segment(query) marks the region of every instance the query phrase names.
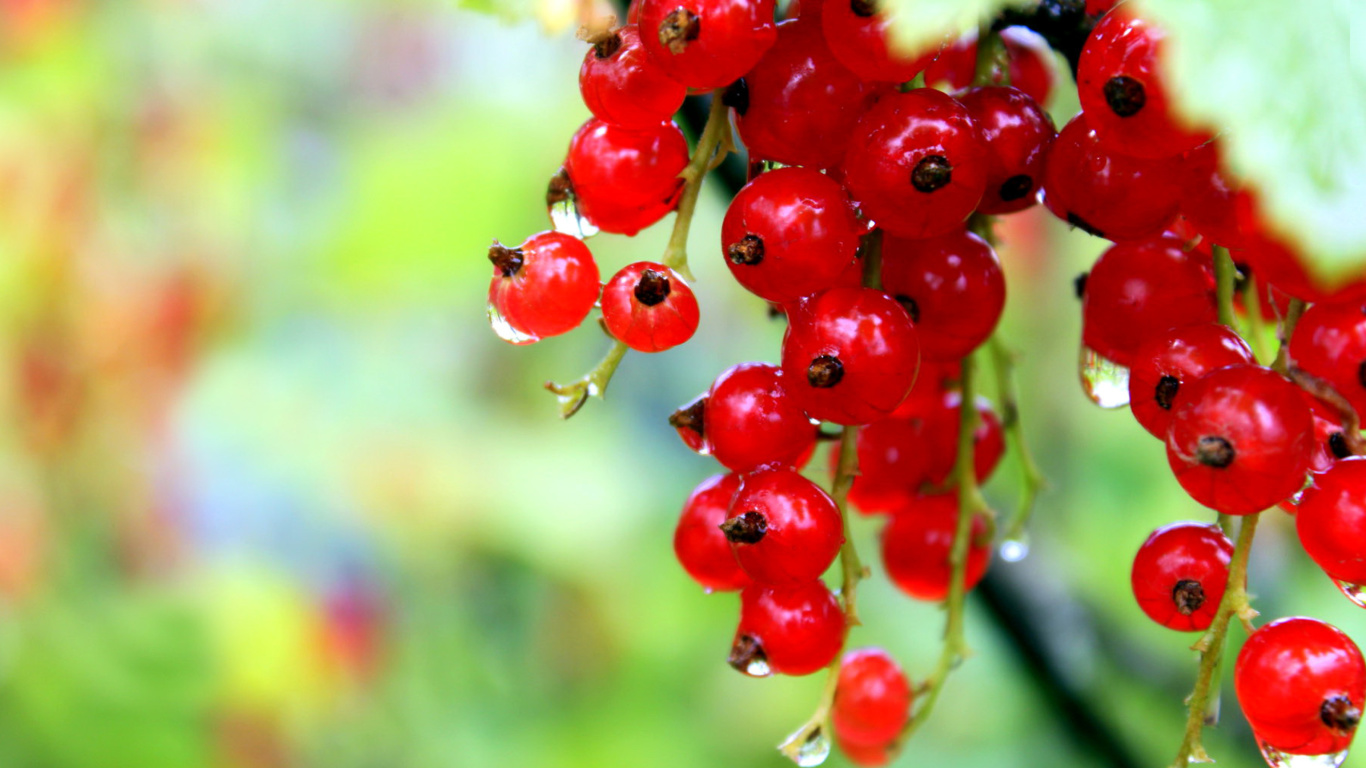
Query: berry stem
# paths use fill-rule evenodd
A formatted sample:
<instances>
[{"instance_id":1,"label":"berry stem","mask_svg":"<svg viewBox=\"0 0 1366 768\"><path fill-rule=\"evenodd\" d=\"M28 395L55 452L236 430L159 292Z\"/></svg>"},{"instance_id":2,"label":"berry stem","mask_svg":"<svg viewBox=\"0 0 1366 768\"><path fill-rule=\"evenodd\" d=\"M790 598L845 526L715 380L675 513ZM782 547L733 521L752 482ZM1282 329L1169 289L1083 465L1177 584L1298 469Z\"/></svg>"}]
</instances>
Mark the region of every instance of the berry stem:
<instances>
[{"instance_id":1,"label":"berry stem","mask_svg":"<svg viewBox=\"0 0 1366 768\"><path fill-rule=\"evenodd\" d=\"M874 230L862 238L861 256L863 261L862 268L862 281L864 286L880 290L882 285L881 272L883 232L880 228Z\"/></svg>"},{"instance_id":2,"label":"berry stem","mask_svg":"<svg viewBox=\"0 0 1366 768\"><path fill-rule=\"evenodd\" d=\"M600 363L578 380L565 385L549 381L545 382L545 388L557 395L561 409L561 417L566 420L579 411L589 396L603 397L612 377L628 349L627 345L619 340L615 340Z\"/></svg>"},{"instance_id":3,"label":"berry stem","mask_svg":"<svg viewBox=\"0 0 1366 768\"><path fill-rule=\"evenodd\" d=\"M980 24L977 38L975 72L972 86L992 86L993 66L1003 49L999 34L993 28L992 20L986 19ZM1001 67L1003 79L1002 85L1010 85L1008 67Z\"/></svg>"},{"instance_id":4,"label":"berry stem","mask_svg":"<svg viewBox=\"0 0 1366 768\"><path fill-rule=\"evenodd\" d=\"M1292 299L1288 307L1286 315L1281 321L1278 334L1279 348L1277 355L1271 367L1282 374L1287 374L1289 366L1289 341L1293 335L1296 326L1306 307L1306 303L1299 299Z\"/></svg>"},{"instance_id":5,"label":"berry stem","mask_svg":"<svg viewBox=\"0 0 1366 768\"><path fill-rule=\"evenodd\" d=\"M722 90L718 90L713 93L708 119L698 139L692 158L679 176L685 180L684 189L679 199L673 228L662 259L662 263L678 272L689 281L695 280L687 263L687 242L700 190L707 173L717 167L735 147L731 136L728 109L721 98Z\"/></svg>"},{"instance_id":6,"label":"berry stem","mask_svg":"<svg viewBox=\"0 0 1366 768\"><path fill-rule=\"evenodd\" d=\"M1024 437L1014 380L1015 355L995 334L988 343L993 363L998 404L1001 410L1003 427L1009 451L1016 456L1020 467L1020 495L1015 513L1011 516L1005 529L1004 540L1021 540L1038 495L1046 483L1045 478L1035 462Z\"/></svg>"},{"instance_id":7,"label":"berry stem","mask_svg":"<svg viewBox=\"0 0 1366 768\"><path fill-rule=\"evenodd\" d=\"M1272 359L1270 352L1267 346L1267 326L1262 311L1255 275L1248 274L1244 281L1242 289L1242 296L1245 308L1249 330L1248 339L1253 350L1255 359L1264 365Z\"/></svg>"},{"instance_id":8,"label":"berry stem","mask_svg":"<svg viewBox=\"0 0 1366 768\"><path fill-rule=\"evenodd\" d=\"M1237 332L1233 302L1235 282L1237 274L1235 266L1226 248L1219 246L1213 246L1213 262L1216 284L1216 291L1218 322Z\"/></svg>"}]
</instances>

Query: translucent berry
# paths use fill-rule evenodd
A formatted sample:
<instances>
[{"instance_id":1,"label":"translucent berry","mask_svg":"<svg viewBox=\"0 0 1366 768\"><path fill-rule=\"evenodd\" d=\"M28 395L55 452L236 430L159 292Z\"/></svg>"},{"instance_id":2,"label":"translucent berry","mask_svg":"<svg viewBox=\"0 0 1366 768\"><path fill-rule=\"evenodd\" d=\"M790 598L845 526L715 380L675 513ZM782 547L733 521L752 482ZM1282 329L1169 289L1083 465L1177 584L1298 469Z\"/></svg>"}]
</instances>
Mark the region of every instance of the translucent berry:
<instances>
[{"instance_id":1,"label":"translucent berry","mask_svg":"<svg viewBox=\"0 0 1366 768\"><path fill-rule=\"evenodd\" d=\"M1148 617L1162 626L1181 631L1203 631L1211 625L1226 588L1233 545L1217 526L1193 522L1179 522L1158 529L1140 546L1131 570L1131 586L1139 606Z\"/></svg>"},{"instance_id":2,"label":"translucent berry","mask_svg":"<svg viewBox=\"0 0 1366 768\"><path fill-rule=\"evenodd\" d=\"M907 55L894 50L889 44L890 19L879 0L823 0L821 19L827 44L834 55L842 64L864 80L903 83L911 80L933 61L942 46L937 46Z\"/></svg>"},{"instance_id":3,"label":"translucent berry","mask_svg":"<svg viewBox=\"0 0 1366 768\"><path fill-rule=\"evenodd\" d=\"M728 517L731 501L740 486L739 476L733 473L711 476L697 486L686 500L674 534L674 551L679 562L690 577L708 591L735 591L747 586L751 580L741 568L733 553L729 542L720 528Z\"/></svg>"},{"instance_id":4,"label":"translucent berry","mask_svg":"<svg viewBox=\"0 0 1366 768\"><path fill-rule=\"evenodd\" d=\"M886 745L896 738L908 720L913 695L905 673L888 652L880 648L860 648L845 653L842 660L831 712L831 722L837 737L843 742L861 745Z\"/></svg>"},{"instance_id":5,"label":"translucent berry","mask_svg":"<svg viewBox=\"0 0 1366 768\"><path fill-rule=\"evenodd\" d=\"M772 673L799 676L815 672L829 665L839 652L843 643L845 628L844 616L835 598L822 581L814 581L782 585L752 585L742 590L740 618L728 661L737 670L753 676L762 676Z\"/></svg>"},{"instance_id":6,"label":"translucent berry","mask_svg":"<svg viewBox=\"0 0 1366 768\"><path fill-rule=\"evenodd\" d=\"M515 248L509 248L495 241L489 251L494 273L489 290L490 317L498 324L505 324L501 334L508 341L527 343L572 330L584 320L597 300L599 289L599 273L590 251L582 241L569 235L556 232L543 232L532 236Z\"/></svg>"},{"instance_id":7,"label":"translucent berry","mask_svg":"<svg viewBox=\"0 0 1366 768\"><path fill-rule=\"evenodd\" d=\"M741 566L756 582L768 584L801 582L819 578L834 560L844 540L841 517L835 503L823 489L793 470L784 468L759 471L745 477L743 486L732 502L729 515L720 529L730 542Z\"/></svg>"},{"instance_id":8,"label":"translucent berry","mask_svg":"<svg viewBox=\"0 0 1366 768\"><path fill-rule=\"evenodd\" d=\"M622 268L603 288L601 300L603 320L610 334L631 348L643 352L659 352L686 342L697 329L699 318L698 304L691 289L677 272L661 264L650 262L638 262Z\"/></svg>"},{"instance_id":9,"label":"translucent berry","mask_svg":"<svg viewBox=\"0 0 1366 768\"><path fill-rule=\"evenodd\" d=\"M1250 349L1240 336L1226 326L1215 324L1197 324L1174 328L1138 347L1132 359L1129 378L1130 408L1137 421L1152 435L1165 440L1170 425L1172 411L1185 397L1185 385L1199 378L1209 371L1229 365L1255 362Z\"/></svg>"},{"instance_id":10,"label":"translucent berry","mask_svg":"<svg viewBox=\"0 0 1366 768\"><path fill-rule=\"evenodd\" d=\"M669 78L659 66L647 56L641 42L638 28L632 23L608 34L593 44L586 55L579 74L580 91L586 105L596 118L626 128L647 129L669 120L681 106L687 91L685 86Z\"/></svg>"},{"instance_id":11,"label":"translucent berry","mask_svg":"<svg viewBox=\"0 0 1366 768\"><path fill-rule=\"evenodd\" d=\"M1351 404L1358 414L1366 414L1366 302L1359 300L1316 303L1305 311L1295 328L1290 347L1290 355L1295 364L1305 371L1326 381Z\"/></svg>"},{"instance_id":12,"label":"translucent berry","mask_svg":"<svg viewBox=\"0 0 1366 768\"><path fill-rule=\"evenodd\" d=\"M725 86L741 77L759 61L776 40L773 0L642 0L640 17L641 38L646 51L669 77L691 88L713 89Z\"/></svg>"},{"instance_id":13,"label":"translucent berry","mask_svg":"<svg viewBox=\"0 0 1366 768\"><path fill-rule=\"evenodd\" d=\"M1051 119L1035 99L1012 87L973 88L959 98L981 132L987 149L988 170L984 195L978 207L978 212L995 215L1019 211L1036 204L1043 181L1045 157L1056 136Z\"/></svg>"},{"instance_id":14,"label":"translucent berry","mask_svg":"<svg viewBox=\"0 0 1366 768\"><path fill-rule=\"evenodd\" d=\"M985 342L995 328L1005 305L1005 279L994 250L977 235L962 230L935 238L910 240L888 236L884 238L882 253L882 289L905 307L915 325L923 359L947 362L960 359Z\"/></svg>"},{"instance_id":15,"label":"translucent berry","mask_svg":"<svg viewBox=\"0 0 1366 768\"><path fill-rule=\"evenodd\" d=\"M1366 585L1366 522L1366 458L1353 456L1336 461L1327 471L1314 477L1313 483L1304 493L1299 503L1296 518L1297 533L1306 552L1329 577L1345 585L1356 586Z\"/></svg>"},{"instance_id":16,"label":"translucent berry","mask_svg":"<svg viewBox=\"0 0 1366 768\"><path fill-rule=\"evenodd\" d=\"M882 534L882 557L888 576L897 587L914 599L926 601L942 601L948 596L952 572L950 553L959 515L958 495L952 493L918 497L895 511ZM971 537L965 575L966 589L970 590L981 580L987 568L991 549L987 533L987 516L979 512L973 519L970 532Z\"/></svg>"},{"instance_id":17,"label":"translucent berry","mask_svg":"<svg viewBox=\"0 0 1366 768\"><path fill-rule=\"evenodd\" d=\"M766 465L793 465L814 445L816 429L790 390L787 377L775 366L763 363L742 363L720 374L712 386L704 405L705 439L717 461L735 472L747 472Z\"/></svg>"},{"instance_id":18,"label":"translucent berry","mask_svg":"<svg viewBox=\"0 0 1366 768\"><path fill-rule=\"evenodd\" d=\"M678 127L672 123L663 123L641 130L622 128L595 118L585 123L573 137L564 166L581 215L605 232L632 235L656 222L674 207L684 184L679 175L690 160L687 143Z\"/></svg>"}]
</instances>

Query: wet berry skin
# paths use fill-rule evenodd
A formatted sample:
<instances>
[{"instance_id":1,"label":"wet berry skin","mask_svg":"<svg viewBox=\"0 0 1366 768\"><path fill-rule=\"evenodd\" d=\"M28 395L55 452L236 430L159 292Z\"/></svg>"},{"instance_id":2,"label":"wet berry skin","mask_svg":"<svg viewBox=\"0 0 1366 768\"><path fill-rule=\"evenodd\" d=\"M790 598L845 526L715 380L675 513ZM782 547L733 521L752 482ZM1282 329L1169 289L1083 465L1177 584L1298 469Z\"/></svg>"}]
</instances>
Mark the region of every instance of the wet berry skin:
<instances>
[{"instance_id":1,"label":"wet berry skin","mask_svg":"<svg viewBox=\"0 0 1366 768\"><path fill-rule=\"evenodd\" d=\"M680 275L664 265L652 262L637 262L621 269L603 288L601 302L603 319L609 332L632 349L646 353L662 351L686 342L696 330L699 322L699 310L694 294Z\"/></svg>"},{"instance_id":2,"label":"wet berry skin","mask_svg":"<svg viewBox=\"0 0 1366 768\"><path fill-rule=\"evenodd\" d=\"M1328 470L1315 476L1313 483L1305 492L1299 503L1296 518L1297 533L1306 552L1329 577L1347 585L1358 586L1366 584L1366 457L1353 456L1336 461Z\"/></svg>"},{"instance_id":3,"label":"wet berry skin","mask_svg":"<svg viewBox=\"0 0 1366 768\"><path fill-rule=\"evenodd\" d=\"M668 77L644 51L637 26L632 24L618 30L615 36L590 48L580 69L579 84L583 100L594 116L606 122L630 129L647 129L669 120L681 106L687 91L686 87Z\"/></svg>"},{"instance_id":4,"label":"wet berry skin","mask_svg":"<svg viewBox=\"0 0 1366 768\"><path fill-rule=\"evenodd\" d=\"M729 542L719 527L727 519L731 502L740 485L740 477L733 473L709 477L696 487L685 502L674 535L674 551L679 562L690 577L707 591L736 591L746 586L752 581L740 567Z\"/></svg>"},{"instance_id":5,"label":"wet berry skin","mask_svg":"<svg viewBox=\"0 0 1366 768\"><path fill-rule=\"evenodd\" d=\"M847 188L869 218L890 233L910 238L923 238L946 234L960 228L984 196L989 171L987 147L966 109L953 98L935 89L923 88L904 93L895 91L879 100L858 122L842 168Z\"/></svg>"},{"instance_id":6,"label":"wet berry skin","mask_svg":"<svg viewBox=\"0 0 1366 768\"><path fill-rule=\"evenodd\" d=\"M837 59L860 78L870 82L904 83L911 80L931 63L938 54L939 48L935 47L908 55L901 54L889 46L888 38L890 25L890 17L879 10L871 15L864 15L854 9L850 0L807 0L811 2L822 2L821 22L828 46Z\"/></svg>"},{"instance_id":7,"label":"wet berry skin","mask_svg":"<svg viewBox=\"0 0 1366 768\"><path fill-rule=\"evenodd\" d=\"M1174 328L1140 346L1134 356L1129 378L1130 408L1136 420L1152 435L1165 440L1170 424L1172 411L1185 397L1185 385L1214 369L1235 364L1256 362L1247 343L1235 332L1223 325L1208 323L1190 325Z\"/></svg>"},{"instance_id":8,"label":"wet berry skin","mask_svg":"<svg viewBox=\"0 0 1366 768\"><path fill-rule=\"evenodd\" d=\"M772 673L796 676L811 674L829 665L839 652L843 642L845 629L844 616L834 596L820 580L787 585L752 585L742 590L740 617L730 659L732 666L745 672L746 661L759 656Z\"/></svg>"},{"instance_id":9,"label":"wet berry skin","mask_svg":"<svg viewBox=\"0 0 1366 768\"><path fill-rule=\"evenodd\" d=\"M959 514L958 496L951 493L916 498L893 512L890 522L882 533L882 558L889 579L903 592L915 599L925 601L941 601L948 597L952 572L949 558ZM983 543L987 530L987 517L980 513L975 516L971 526L969 550L965 574L965 588L970 591L981 579L987 568L991 551L989 543Z\"/></svg>"},{"instance_id":10,"label":"wet berry skin","mask_svg":"<svg viewBox=\"0 0 1366 768\"><path fill-rule=\"evenodd\" d=\"M1299 389L1278 373L1256 365L1239 364L1217 369L1190 383L1184 401L1174 409L1167 439L1168 461L1180 484L1198 502L1227 515L1246 515L1267 509L1299 490L1303 486L1313 449L1313 419Z\"/></svg>"},{"instance_id":11,"label":"wet berry skin","mask_svg":"<svg viewBox=\"0 0 1366 768\"><path fill-rule=\"evenodd\" d=\"M916 332L908 314L898 302L880 291L864 288L833 288L808 300L792 312L782 348L782 368L804 411L814 418L846 425L863 424L885 417L904 400L915 379L920 357Z\"/></svg>"},{"instance_id":12,"label":"wet berry skin","mask_svg":"<svg viewBox=\"0 0 1366 768\"><path fill-rule=\"evenodd\" d=\"M1290 348L1291 359L1303 370L1327 381L1337 392L1345 397L1359 414L1366 413L1366 302L1359 300L1316 303L1305 311L1295 328Z\"/></svg>"},{"instance_id":13,"label":"wet berry skin","mask_svg":"<svg viewBox=\"0 0 1366 768\"><path fill-rule=\"evenodd\" d=\"M1148 617L1162 626L1180 631L1203 631L1211 625L1226 588L1233 545L1217 526L1193 522L1179 522L1159 528L1140 546L1131 570L1131 586L1139 606Z\"/></svg>"},{"instance_id":14,"label":"wet berry skin","mask_svg":"<svg viewBox=\"0 0 1366 768\"><path fill-rule=\"evenodd\" d=\"M713 383L704 407L705 438L714 458L729 469L739 472L747 472L766 465L793 465L815 444L816 430L790 390L789 379L775 366L763 363L743 363L726 370Z\"/></svg>"},{"instance_id":15,"label":"wet berry skin","mask_svg":"<svg viewBox=\"0 0 1366 768\"><path fill-rule=\"evenodd\" d=\"M490 259L494 261L493 276L489 290L489 303L513 329L530 341L567 332L578 326L586 317L597 300L600 285L598 269L588 248L582 241L567 234L547 231L533 235L519 246L510 249L497 243L490 249Z\"/></svg>"},{"instance_id":16,"label":"wet berry skin","mask_svg":"<svg viewBox=\"0 0 1366 768\"><path fill-rule=\"evenodd\" d=\"M839 511L831 497L817 485L791 469L770 469L747 475L740 490L734 497L724 529L742 569L757 583L770 584L805 582L819 578L833 561L844 541L842 522Z\"/></svg>"},{"instance_id":17,"label":"wet berry skin","mask_svg":"<svg viewBox=\"0 0 1366 768\"><path fill-rule=\"evenodd\" d=\"M732 275L743 286L765 300L778 303L791 302L830 287L844 270L854 263L859 243L859 232L847 194L839 183L818 171L790 166L761 174L738 192L728 208L721 230L722 251Z\"/></svg>"},{"instance_id":18,"label":"wet berry skin","mask_svg":"<svg viewBox=\"0 0 1366 768\"><path fill-rule=\"evenodd\" d=\"M1356 644L1337 628L1313 618L1295 617L1281 619L1262 626L1249 637L1238 656L1233 677L1240 707L1257 737L1267 745L1288 754L1325 755L1346 750L1351 744L1366 694L1366 665Z\"/></svg>"},{"instance_id":19,"label":"wet berry skin","mask_svg":"<svg viewBox=\"0 0 1366 768\"><path fill-rule=\"evenodd\" d=\"M980 130L987 149L988 171L984 196L978 206L978 212L986 214L1006 214L1030 207L1038 202L1038 192L1042 186L1046 155L1057 134L1050 117L1034 99L1017 89L1010 87L985 87L971 89L959 98Z\"/></svg>"},{"instance_id":20,"label":"wet berry skin","mask_svg":"<svg viewBox=\"0 0 1366 768\"><path fill-rule=\"evenodd\" d=\"M869 746L886 745L899 734L909 718L913 695L905 673L886 650L871 647L852 650L845 653L842 660L831 712L831 722L835 732L842 742Z\"/></svg>"},{"instance_id":21,"label":"wet berry skin","mask_svg":"<svg viewBox=\"0 0 1366 768\"><path fill-rule=\"evenodd\" d=\"M690 88L713 89L728 85L751 69L774 43L777 35L773 0L642 0L640 16L641 39L646 51L668 76Z\"/></svg>"},{"instance_id":22,"label":"wet berry skin","mask_svg":"<svg viewBox=\"0 0 1366 768\"><path fill-rule=\"evenodd\" d=\"M994 250L977 235L961 230L940 237L917 240L909 240L888 236L884 237L882 252L882 289L905 307L915 325L923 359L942 362L959 360L986 341L994 330L1004 309L1006 298L1005 278Z\"/></svg>"},{"instance_id":23,"label":"wet berry skin","mask_svg":"<svg viewBox=\"0 0 1366 768\"><path fill-rule=\"evenodd\" d=\"M625 129L593 117L572 138L564 167L571 181L579 213L605 232L632 235L656 222L675 207L684 182L679 175L690 160L687 143L678 127L669 121L641 130Z\"/></svg>"}]
</instances>

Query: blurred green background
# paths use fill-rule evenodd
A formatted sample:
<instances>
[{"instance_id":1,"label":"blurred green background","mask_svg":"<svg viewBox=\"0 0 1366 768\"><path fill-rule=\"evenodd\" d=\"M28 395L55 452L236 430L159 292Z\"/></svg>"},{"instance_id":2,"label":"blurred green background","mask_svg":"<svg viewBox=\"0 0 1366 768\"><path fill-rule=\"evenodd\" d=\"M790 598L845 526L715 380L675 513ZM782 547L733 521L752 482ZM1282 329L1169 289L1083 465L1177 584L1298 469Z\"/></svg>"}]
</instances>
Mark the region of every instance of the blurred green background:
<instances>
[{"instance_id":1,"label":"blurred green background","mask_svg":"<svg viewBox=\"0 0 1366 768\"><path fill-rule=\"evenodd\" d=\"M704 191L691 242L703 323L690 345L660 356L629 355L608 397L562 423L542 381L578 377L607 345L594 327L522 349L499 342L484 320L488 241L517 242L548 225L540 199L574 129L588 116L575 87L583 46L568 34L433 2L266 0L0 0L0 579L0 765L9 768L596 766L783 766L772 746L811 713L821 679L744 679L724 664L737 612L734 595L703 595L673 561L671 534L683 497L717 465L684 449L663 419L733 362L776 358L782 327L728 278L716 243L725 201L714 182ZM1173 520L1209 518L1172 481L1162 449L1125 414L1093 408L1077 385L1078 312L1070 283L1101 247L1034 209L1001 227L1011 297L1003 333L1021 352L1022 418L1051 485L1039 502L1028 559L991 566L994 602L970 600L971 658L952 679L934 719L909 745L901 764L971 766L1166 765L1178 745L1195 664L1187 638L1148 623L1129 596L1129 560L1150 529ZM1314 614L1365 640L1360 615L1299 552L1288 517L1275 512L1257 542L1250 579L1263 615ZM942 612L896 594L877 573L875 521L857 519L854 533L874 570L851 643L886 645L917 679L935 662ZM603 235L590 242L605 272L662 253L667 224L632 239ZM1224 723L1206 742L1223 766L1260 762L1228 689ZM1013 506L1016 465L1007 458L986 491L1002 510ZM1053 107L1060 124L1076 107L1061 85ZM567 4L543 3L543 21L564 23ZM1081 726L1062 701L1092 714L1101 728ZM1034 638L1024 654L1011 632Z\"/></svg>"}]
</instances>

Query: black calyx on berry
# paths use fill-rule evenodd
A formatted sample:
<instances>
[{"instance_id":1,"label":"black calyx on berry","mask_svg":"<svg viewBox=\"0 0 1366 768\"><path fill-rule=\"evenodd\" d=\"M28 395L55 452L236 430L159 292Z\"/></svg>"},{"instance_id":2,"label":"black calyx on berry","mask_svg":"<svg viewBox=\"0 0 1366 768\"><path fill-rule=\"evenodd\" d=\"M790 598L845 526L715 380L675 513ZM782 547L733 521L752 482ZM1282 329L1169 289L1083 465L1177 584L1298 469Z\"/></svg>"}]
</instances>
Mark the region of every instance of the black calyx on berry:
<instances>
[{"instance_id":1,"label":"black calyx on berry","mask_svg":"<svg viewBox=\"0 0 1366 768\"><path fill-rule=\"evenodd\" d=\"M545 200L548 207L554 206L569 200L573 198L573 185L566 169L562 166L548 182Z\"/></svg>"},{"instance_id":2,"label":"black calyx on berry","mask_svg":"<svg viewBox=\"0 0 1366 768\"><path fill-rule=\"evenodd\" d=\"M1360 708L1355 705L1349 697L1338 694L1325 699L1321 706L1320 715L1322 722L1338 734L1347 735L1359 725L1361 718Z\"/></svg>"},{"instance_id":3,"label":"black calyx on berry","mask_svg":"<svg viewBox=\"0 0 1366 768\"><path fill-rule=\"evenodd\" d=\"M723 92L721 98L724 105L735 110L738 115L742 117L747 113L749 106L749 92L747 83L744 78L739 78L728 86Z\"/></svg>"},{"instance_id":4,"label":"black calyx on berry","mask_svg":"<svg viewBox=\"0 0 1366 768\"><path fill-rule=\"evenodd\" d=\"M1233 445L1225 438L1218 436L1203 436L1198 442L1196 453L1197 460L1203 465L1218 469L1226 468L1232 464L1236 455Z\"/></svg>"},{"instance_id":5,"label":"black calyx on berry","mask_svg":"<svg viewBox=\"0 0 1366 768\"><path fill-rule=\"evenodd\" d=\"M685 7L679 7L665 16L658 28L659 42L674 55L681 54L686 50L688 43L695 41L700 33L700 17L691 10Z\"/></svg>"},{"instance_id":6,"label":"black calyx on berry","mask_svg":"<svg viewBox=\"0 0 1366 768\"><path fill-rule=\"evenodd\" d=\"M704 429L705 421L704 417L707 398L703 396L680 408L669 416L668 423L676 429L690 429L700 436L704 435Z\"/></svg>"},{"instance_id":7,"label":"black calyx on berry","mask_svg":"<svg viewBox=\"0 0 1366 768\"><path fill-rule=\"evenodd\" d=\"M634 298L644 306L654 306L663 302L671 294L671 286L667 274L651 269L644 269L634 289Z\"/></svg>"},{"instance_id":8,"label":"black calyx on berry","mask_svg":"<svg viewBox=\"0 0 1366 768\"><path fill-rule=\"evenodd\" d=\"M1146 102L1146 93L1143 85L1140 81L1127 76L1121 75L1112 78L1105 83L1103 87L1104 98L1112 111L1118 116L1123 118L1132 116L1141 111Z\"/></svg>"},{"instance_id":9,"label":"black calyx on berry","mask_svg":"<svg viewBox=\"0 0 1366 768\"><path fill-rule=\"evenodd\" d=\"M767 533L768 527L767 519L757 511L748 511L728 519L718 526L729 542L740 544L755 544L761 541Z\"/></svg>"},{"instance_id":10,"label":"black calyx on berry","mask_svg":"<svg viewBox=\"0 0 1366 768\"><path fill-rule=\"evenodd\" d=\"M1190 616L1204 604L1206 595L1199 581L1184 579L1177 582L1172 591L1172 599L1179 613L1184 616Z\"/></svg>"},{"instance_id":11,"label":"black calyx on berry","mask_svg":"<svg viewBox=\"0 0 1366 768\"><path fill-rule=\"evenodd\" d=\"M1354 455L1352 449L1348 444L1344 433L1340 431L1335 431L1328 436L1327 445L1330 453L1337 459L1344 459Z\"/></svg>"},{"instance_id":12,"label":"black calyx on berry","mask_svg":"<svg viewBox=\"0 0 1366 768\"><path fill-rule=\"evenodd\" d=\"M609 58L619 51L623 44L623 40L618 30L610 30L598 38L587 41L592 43L595 55L599 59L605 59Z\"/></svg>"},{"instance_id":13,"label":"black calyx on berry","mask_svg":"<svg viewBox=\"0 0 1366 768\"><path fill-rule=\"evenodd\" d=\"M753 234L746 234L743 238L727 247L727 256L731 263L738 265L758 265L763 259L765 250L762 238Z\"/></svg>"},{"instance_id":14,"label":"black calyx on berry","mask_svg":"<svg viewBox=\"0 0 1366 768\"><path fill-rule=\"evenodd\" d=\"M858 16L866 18L874 16L877 12L877 4L876 0L851 0L850 6L853 13Z\"/></svg>"},{"instance_id":15,"label":"black calyx on berry","mask_svg":"<svg viewBox=\"0 0 1366 768\"><path fill-rule=\"evenodd\" d=\"M1164 375L1158 382L1155 388L1154 395L1154 399L1158 406L1165 410L1171 410L1174 399L1180 388L1181 384L1180 380L1170 375Z\"/></svg>"},{"instance_id":16,"label":"black calyx on berry","mask_svg":"<svg viewBox=\"0 0 1366 768\"><path fill-rule=\"evenodd\" d=\"M1028 174L1018 174L1007 179L1000 187L999 195L1002 200L1008 202L1023 198L1030 192L1034 185L1033 179Z\"/></svg>"},{"instance_id":17,"label":"black calyx on berry","mask_svg":"<svg viewBox=\"0 0 1366 768\"><path fill-rule=\"evenodd\" d=\"M1075 277L1073 281L1074 292L1077 299L1080 300L1085 296L1085 290L1089 274L1088 272L1082 272Z\"/></svg>"},{"instance_id":18,"label":"black calyx on berry","mask_svg":"<svg viewBox=\"0 0 1366 768\"><path fill-rule=\"evenodd\" d=\"M920 319L920 314L918 304L915 299L907 295L899 294L894 297L908 313L914 323L919 323Z\"/></svg>"},{"instance_id":19,"label":"black calyx on berry","mask_svg":"<svg viewBox=\"0 0 1366 768\"><path fill-rule=\"evenodd\" d=\"M762 672L756 675L755 670L767 669L767 658L760 641L756 638L747 634L741 634L736 637L727 660L729 665L735 669L747 675L756 676L763 676Z\"/></svg>"},{"instance_id":20,"label":"black calyx on berry","mask_svg":"<svg viewBox=\"0 0 1366 768\"><path fill-rule=\"evenodd\" d=\"M931 193L945 186L951 182L953 168L948 159L941 155L928 155L920 160L916 165L911 174L911 181L914 188L923 193Z\"/></svg>"},{"instance_id":21,"label":"black calyx on berry","mask_svg":"<svg viewBox=\"0 0 1366 768\"><path fill-rule=\"evenodd\" d=\"M488 254L489 259L499 271L502 277L509 278L514 276L522 269L525 254L522 250L515 248L508 248L495 240L489 249Z\"/></svg>"},{"instance_id":22,"label":"black calyx on berry","mask_svg":"<svg viewBox=\"0 0 1366 768\"><path fill-rule=\"evenodd\" d=\"M835 386L843 379L844 369L842 362L836 357L828 355L822 355L813 359L808 369L807 374L808 383L813 387L820 388L829 388Z\"/></svg>"},{"instance_id":23,"label":"black calyx on berry","mask_svg":"<svg viewBox=\"0 0 1366 768\"><path fill-rule=\"evenodd\" d=\"M1366 361L1363 361L1358 368L1358 382L1364 387L1366 387Z\"/></svg>"}]
</instances>

